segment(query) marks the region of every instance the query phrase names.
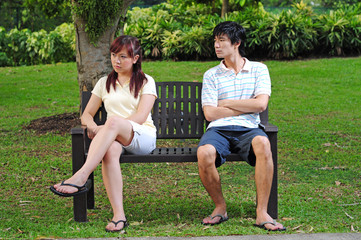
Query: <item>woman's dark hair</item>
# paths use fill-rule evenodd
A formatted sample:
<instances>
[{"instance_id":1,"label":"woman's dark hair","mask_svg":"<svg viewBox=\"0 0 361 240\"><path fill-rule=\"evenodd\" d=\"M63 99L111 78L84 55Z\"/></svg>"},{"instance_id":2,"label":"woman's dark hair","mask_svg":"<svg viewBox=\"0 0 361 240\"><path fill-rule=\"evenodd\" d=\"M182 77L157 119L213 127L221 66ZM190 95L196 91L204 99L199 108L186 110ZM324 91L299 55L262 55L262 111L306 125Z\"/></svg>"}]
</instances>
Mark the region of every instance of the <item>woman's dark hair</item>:
<instances>
[{"instance_id":1,"label":"woman's dark hair","mask_svg":"<svg viewBox=\"0 0 361 240\"><path fill-rule=\"evenodd\" d=\"M130 92L133 92L135 98L137 98L140 91L143 85L147 80L145 75L141 68L142 56L142 52L139 40L135 37L124 35L115 39L111 45L110 50L111 53L116 53L120 52L124 47L131 58L136 57L134 56L139 55L137 62L133 66L133 70L129 85L130 89ZM111 84L115 90L118 73L114 69L108 76L106 84L106 88L109 93Z\"/></svg>"},{"instance_id":2,"label":"woman's dark hair","mask_svg":"<svg viewBox=\"0 0 361 240\"><path fill-rule=\"evenodd\" d=\"M232 44L232 45L236 43L240 42L240 45L238 49L241 56L245 56L245 44L246 38L245 29L240 25L235 22L229 21L219 23L214 29L213 32L213 38L222 36L222 35L226 34L230 40Z\"/></svg>"}]
</instances>

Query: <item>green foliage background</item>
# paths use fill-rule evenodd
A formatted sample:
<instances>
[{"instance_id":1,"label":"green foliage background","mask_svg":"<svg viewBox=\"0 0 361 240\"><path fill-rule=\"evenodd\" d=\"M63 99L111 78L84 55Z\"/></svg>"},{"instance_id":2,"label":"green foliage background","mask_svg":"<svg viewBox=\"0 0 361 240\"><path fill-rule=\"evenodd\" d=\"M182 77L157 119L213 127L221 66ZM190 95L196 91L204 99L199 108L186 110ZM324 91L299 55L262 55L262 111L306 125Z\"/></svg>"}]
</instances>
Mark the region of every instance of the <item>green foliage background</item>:
<instances>
[{"instance_id":1,"label":"green foliage background","mask_svg":"<svg viewBox=\"0 0 361 240\"><path fill-rule=\"evenodd\" d=\"M111 26L113 21L119 13L119 9L121 9L123 0L118 0L96 1L82 0L78 0L72 6L74 13L82 18L86 24L85 29L91 42L95 44L100 36L103 34L104 30Z\"/></svg>"},{"instance_id":2,"label":"green foliage background","mask_svg":"<svg viewBox=\"0 0 361 240\"><path fill-rule=\"evenodd\" d=\"M125 34L133 35L141 39L145 57L156 59L196 60L214 58L213 49L212 30L218 23L226 20L238 22L246 28L248 38L246 44L247 55L253 58L290 59L314 56L342 56L357 55L361 53L361 43L360 39L361 25L361 3L350 5L339 4L335 9L326 13L316 14L311 6L302 2L293 4L291 9L282 10L279 14L266 11L261 3L248 5L244 8L230 12L222 19L209 4L196 3L188 4L177 1L170 1L148 8L135 8L127 14L127 22L124 30ZM176 2L179 4L172 4L168 2Z\"/></svg>"},{"instance_id":3,"label":"green foliage background","mask_svg":"<svg viewBox=\"0 0 361 240\"><path fill-rule=\"evenodd\" d=\"M5 28L0 27L0 66L8 66L31 65L50 63L75 61L75 40L74 25L70 24L64 23L50 32L43 30L36 32L32 32L28 29L19 30L15 28L6 33Z\"/></svg>"},{"instance_id":4,"label":"green foliage background","mask_svg":"<svg viewBox=\"0 0 361 240\"><path fill-rule=\"evenodd\" d=\"M292 59L313 57L346 56L358 56L361 52L361 3L350 5L340 4L333 10L323 13L315 12L313 8L302 1L292 5L291 9L285 9L277 13L266 11L262 4L247 4L242 7L232 7L232 11L222 18L217 14L219 6L191 1L167 0L169 1L147 8L136 7L128 11L123 33L138 37L141 42L145 58L160 60L211 60L216 59L213 49L212 29L221 21L236 21L245 27L247 35L246 48L247 57L254 59ZM67 62L75 60L75 36L73 24L63 24L54 30L49 32L42 30L35 32L25 29L20 30L14 29L7 31L0 26L0 66L9 66L30 65L42 63ZM89 35L93 42L98 38L101 30L108 25L111 16L101 21L94 15L94 9L104 8L109 9L107 3L101 6L79 1L79 4L85 4L81 9L73 8L82 16L87 16ZM121 0L114 0L114 4L120 4Z\"/></svg>"}]
</instances>

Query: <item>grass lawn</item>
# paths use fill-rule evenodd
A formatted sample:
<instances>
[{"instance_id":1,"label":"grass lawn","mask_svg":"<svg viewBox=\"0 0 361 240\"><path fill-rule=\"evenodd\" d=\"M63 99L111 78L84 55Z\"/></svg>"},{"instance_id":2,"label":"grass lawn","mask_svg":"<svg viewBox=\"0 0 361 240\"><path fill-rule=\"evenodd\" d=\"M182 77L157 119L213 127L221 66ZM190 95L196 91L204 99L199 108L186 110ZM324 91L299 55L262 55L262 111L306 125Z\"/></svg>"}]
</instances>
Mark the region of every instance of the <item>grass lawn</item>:
<instances>
[{"instance_id":1,"label":"grass lawn","mask_svg":"<svg viewBox=\"0 0 361 240\"><path fill-rule=\"evenodd\" d=\"M336 58L301 61L265 61L270 71L273 91L270 103L270 122L279 126L279 220L288 228L287 233L352 232L361 231L361 91L361 58ZM89 223L77 223L73 221L72 198L60 198L49 192L49 186L71 176L71 143L70 134L40 134L23 128L37 118L78 111L79 98L76 63L62 64L7 68L0 68L0 238L18 238L25 239L58 238L116 237L120 234L105 233L104 227L112 216L110 205L102 183L100 165L95 172L96 209L88 211ZM238 235L267 234L268 233L252 226L255 221L255 200L254 169L244 163L227 163L219 169L230 218L227 223L211 227L200 225L201 219L213 212L213 205L200 181L196 164L192 163L174 164L157 163L153 164L123 164L122 169L124 181L125 211L130 224L126 236L185 236ZM157 81L201 81L203 73L219 62L144 62L143 69ZM184 142L162 144L185 144Z\"/></svg>"}]
</instances>

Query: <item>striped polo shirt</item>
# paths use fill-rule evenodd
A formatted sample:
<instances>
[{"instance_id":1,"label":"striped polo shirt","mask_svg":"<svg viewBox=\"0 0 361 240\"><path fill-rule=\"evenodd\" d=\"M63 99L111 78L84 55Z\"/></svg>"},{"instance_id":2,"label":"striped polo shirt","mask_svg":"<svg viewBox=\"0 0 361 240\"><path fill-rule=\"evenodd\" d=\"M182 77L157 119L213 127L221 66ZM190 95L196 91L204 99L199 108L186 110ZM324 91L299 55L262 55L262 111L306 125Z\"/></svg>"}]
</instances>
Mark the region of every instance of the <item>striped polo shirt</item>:
<instances>
[{"instance_id":1,"label":"striped polo shirt","mask_svg":"<svg viewBox=\"0 0 361 240\"><path fill-rule=\"evenodd\" d=\"M264 64L259 62L249 61L248 59L244 58L246 62L242 70L237 74L232 70L227 68L222 61L219 65L208 70L203 77L202 100L202 106L217 106L219 100L230 99L234 100L245 99L251 99L261 94L271 95L271 82L269 72L267 66ZM242 114L238 116L228 117L215 120L210 123L208 127L236 125L251 128L257 128L260 121L259 113L254 113L250 114Z\"/></svg>"}]
</instances>

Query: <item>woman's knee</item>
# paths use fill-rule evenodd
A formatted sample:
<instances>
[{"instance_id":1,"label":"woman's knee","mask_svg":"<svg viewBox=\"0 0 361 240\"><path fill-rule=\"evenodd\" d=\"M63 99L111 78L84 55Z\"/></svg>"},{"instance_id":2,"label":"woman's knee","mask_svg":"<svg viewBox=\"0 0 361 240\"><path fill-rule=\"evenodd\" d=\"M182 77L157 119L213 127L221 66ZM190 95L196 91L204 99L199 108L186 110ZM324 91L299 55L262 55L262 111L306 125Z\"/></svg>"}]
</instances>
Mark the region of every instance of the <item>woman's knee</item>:
<instances>
[{"instance_id":1,"label":"woman's knee","mask_svg":"<svg viewBox=\"0 0 361 240\"><path fill-rule=\"evenodd\" d=\"M108 118L105 124L106 127L115 131L117 131L117 130L122 124L122 122L126 119L124 119L120 117L115 116Z\"/></svg>"},{"instance_id":2,"label":"woman's knee","mask_svg":"<svg viewBox=\"0 0 361 240\"><path fill-rule=\"evenodd\" d=\"M121 144L115 141L108 149L103 159L103 163L108 164L114 162L119 161L120 156L123 150Z\"/></svg>"}]
</instances>

